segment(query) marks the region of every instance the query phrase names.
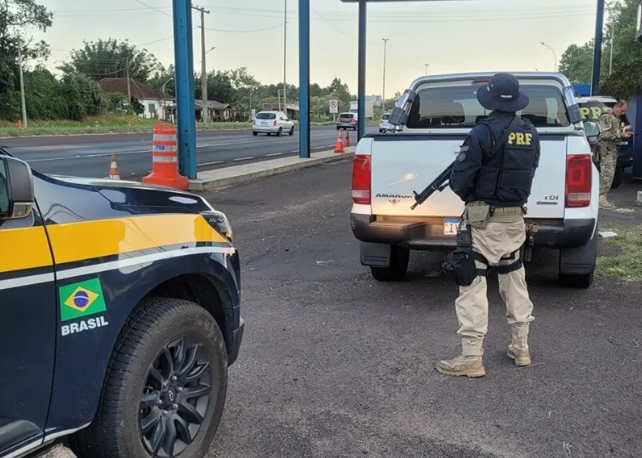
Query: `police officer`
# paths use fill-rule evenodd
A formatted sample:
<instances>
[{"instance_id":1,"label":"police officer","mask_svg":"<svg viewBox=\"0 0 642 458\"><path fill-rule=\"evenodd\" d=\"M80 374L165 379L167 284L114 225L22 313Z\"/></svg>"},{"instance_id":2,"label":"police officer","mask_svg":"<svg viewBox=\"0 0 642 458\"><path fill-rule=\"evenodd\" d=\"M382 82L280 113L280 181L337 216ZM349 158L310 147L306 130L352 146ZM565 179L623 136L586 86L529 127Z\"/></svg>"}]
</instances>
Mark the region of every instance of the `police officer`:
<instances>
[{"instance_id":1,"label":"police officer","mask_svg":"<svg viewBox=\"0 0 642 458\"><path fill-rule=\"evenodd\" d=\"M623 131L620 128L620 117L628 110L628 105L625 100L621 100L616 103L611 112L605 112L598 119L601 129L596 148L596 155L600 165L600 185L599 189L600 193L599 207L603 209L612 209L616 206L607 200L607 195L611 187L614 178L621 138L627 139L631 137L632 132L629 128Z\"/></svg>"},{"instance_id":2,"label":"police officer","mask_svg":"<svg viewBox=\"0 0 642 458\"><path fill-rule=\"evenodd\" d=\"M476 275L470 285L459 287L459 296L455 303L460 328L457 333L461 338L462 354L453 359L439 362L436 369L442 374L458 376L480 377L486 374L483 362L483 341L488 325L488 307L486 274L490 266L498 272L500 293L506 305L508 322L512 329L512 338L507 354L519 366L530 365L528 336L533 306L528 293L520 251L526 240L527 231L524 219L525 205L530 194L534 174L539 162L540 146L538 134L532 123L517 116L516 112L528 107L529 97L520 92L518 79L508 73L498 73L492 77L487 86L480 87L477 93L478 102L491 113L472 129L463 144L450 178L450 188L466 203L462 219L470 229Z\"/></svg>"}]
</instances>

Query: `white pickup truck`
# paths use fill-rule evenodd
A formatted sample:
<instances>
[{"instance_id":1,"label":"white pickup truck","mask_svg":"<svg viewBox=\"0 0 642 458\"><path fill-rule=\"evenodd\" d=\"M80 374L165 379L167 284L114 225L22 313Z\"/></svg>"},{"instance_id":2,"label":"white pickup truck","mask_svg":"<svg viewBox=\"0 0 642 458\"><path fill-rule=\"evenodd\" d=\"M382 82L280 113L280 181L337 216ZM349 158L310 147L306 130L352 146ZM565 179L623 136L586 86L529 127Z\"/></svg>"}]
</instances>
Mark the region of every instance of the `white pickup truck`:
<instances>
[{"instance_id":1,"label":"white pickup truck","mask_svg":"<svg viewBox=\"0 0 642 458\"><path fill-rule=\"evenodd\" d=\"M360 242L360 262L370 267L373 278L382 281L400 281L406 276L410 250L451 251L456 245L456 232L465 204L447 187L441 192L436 192L414 210L409 209L414 202L413 191L420 192L427 186L454 160L460 146L473 126L489 114L476 100L476 90L488 82L493 73L469 73L420 77L413 82L397 104L397 114L404 110L406 121L387 134L367 134L358 142L353 160L351 226L354 235ZM598 172L591 158L591 150L571 85L566 77L558 73L516 73L521 88L530 98L530 105L518 114L532 121L539 133L541 144L541 155L527 207L526 220L538 223L538 231L535 237L535 248L544 247L559 250L559 279L566 287L589 288L593 282L598 236L597 232L599 189Z\"/></svg>"}]
</instances>

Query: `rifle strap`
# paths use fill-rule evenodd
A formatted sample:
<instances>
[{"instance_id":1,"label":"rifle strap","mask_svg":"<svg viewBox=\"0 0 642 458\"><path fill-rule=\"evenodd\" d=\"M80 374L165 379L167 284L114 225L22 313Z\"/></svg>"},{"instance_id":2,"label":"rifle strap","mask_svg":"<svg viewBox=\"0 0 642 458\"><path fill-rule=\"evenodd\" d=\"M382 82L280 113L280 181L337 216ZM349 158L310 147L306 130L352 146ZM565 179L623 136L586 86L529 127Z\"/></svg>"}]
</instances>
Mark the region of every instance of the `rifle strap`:
<instances>
[{"instance_id":1,"label":"rifle strap","mask_svg":"<svg viewBox=\"0 0 642 458\"><path fill-rule=\"evenodd\" d=\"M509 136L512 132L516 126L519 120L519 116L515 116L509 125L504 131L501 137L495 142L493 146L488 152L488 157L492 157L506 142Z\"/></svg>"}]
</instances>

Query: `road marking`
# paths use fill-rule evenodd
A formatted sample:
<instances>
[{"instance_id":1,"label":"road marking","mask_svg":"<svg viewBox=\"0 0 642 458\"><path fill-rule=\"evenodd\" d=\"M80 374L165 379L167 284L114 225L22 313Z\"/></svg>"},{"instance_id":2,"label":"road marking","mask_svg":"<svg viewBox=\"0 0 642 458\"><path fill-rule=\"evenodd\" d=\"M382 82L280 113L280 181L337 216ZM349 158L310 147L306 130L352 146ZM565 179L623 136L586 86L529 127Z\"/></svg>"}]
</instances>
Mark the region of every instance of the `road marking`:
<instances>
[{"instance_id":1,"label":"road marking","mask_svg":"<svg viewBox=\"0 0 642 458\"><path fill-rule=\"evenodd\" d=\"M146 153L151 153L151 150L145 150L143 151L122 152L118 153L106 153L94 154L80 155L61 157L52 158L40 159L27 160L27 162L45 162L61 160L78 159L90 158L101 157L107 157L113 155L119 156L126 155Z\"/></svg>"},{"instance_id":2,"label":"road marking","mask_svg":"<svg viewBox=\"0 0 642 458\"><path fill-rule=\"evenodd\" d=\"M197 164L197 166L201 166L214 165L223 163L226 161L211 161L213 162L209 162Z\"/></svg>"},{"instance_id":3,"label":"road marking","mask_svg":"<svg viewBox=\"0 0 642 458\"><path fill-rule=\"evenodd\" d=\"M295 150L290 153L298 153L299 151L300 150Z\"/></svg>"},{"instance_id":4,"label":"road marking","mask_svg":"<svg viewBox=\"0 0 642 458\"><path fill-rule=\"evenodd\" d=\"M234 161L240 161L254 159L254 157L242 157L244 158L238 158L232 160Z\"/></svg>"},{"instance_id":5,"label":"road marking","mask_svg":"<svg viewBox=\"0 0 642 458\"><path fill-rule=\"evenodd\" d=\"M276 156L284 154L285 153L279 152L277 153L273 153L267 154L264 156Z\"/></svg>"}]
</instances>

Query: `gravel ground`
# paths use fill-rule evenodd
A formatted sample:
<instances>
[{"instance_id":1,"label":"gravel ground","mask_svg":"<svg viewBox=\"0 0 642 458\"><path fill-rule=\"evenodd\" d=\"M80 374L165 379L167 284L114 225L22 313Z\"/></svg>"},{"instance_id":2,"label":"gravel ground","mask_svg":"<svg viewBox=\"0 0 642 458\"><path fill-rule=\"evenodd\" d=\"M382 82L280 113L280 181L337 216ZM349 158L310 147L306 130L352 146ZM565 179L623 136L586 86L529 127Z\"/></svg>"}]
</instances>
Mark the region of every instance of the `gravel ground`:
<instances>
[{"instance_id":1,"label":"gravel ground","mask_svg":"<svg viewBox=\"0 0 642 458\"><path fill-rule=\"evenodd\" d=\"M641 285L614 279L597 279L590 290L563 289L556 284L557 255L553 252L537 252L526 272L535 309L531 335L532 366L518 369L504 354L509 335L495 277L490 279L490 324L485 346L487 375L479 380L444 377L433 368L441 358L454 356L459 350L454 302L458 289L440 273L440 255L413 253L408 281L396 284L377 283L359 262L358 244L350 232L350 166L348 162L310 169L208 194L211 202L230 216L243 265L243 314L247 324L239 361L230 369L230 383L224 416L209 456L231 458L301 457L455 457L642 457L640 370L642 331ZM630 212L602 212L602 221L635 226L642 221L642 209L633 204L638 186L625 184L611 194L613 202L631 208ZM608 253L606 241L600 240L600 253Z\"/></svg>"}]
</instances>

